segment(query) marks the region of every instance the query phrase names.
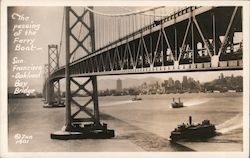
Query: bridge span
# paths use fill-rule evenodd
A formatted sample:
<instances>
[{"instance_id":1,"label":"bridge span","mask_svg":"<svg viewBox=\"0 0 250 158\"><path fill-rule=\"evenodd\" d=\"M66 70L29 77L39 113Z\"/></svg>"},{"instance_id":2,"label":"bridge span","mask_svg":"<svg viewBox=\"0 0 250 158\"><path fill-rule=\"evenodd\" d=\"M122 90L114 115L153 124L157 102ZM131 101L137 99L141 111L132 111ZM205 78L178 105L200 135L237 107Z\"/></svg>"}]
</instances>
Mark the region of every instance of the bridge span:
<instances>
[{"instance_id":1,"label":"bridge span","mask_svg":"<svg viewBox=\"0 0 250 158\"><path fill-rule=\"evenodd\" d=\"M237 7L188 7L173 14L146 26L135 32L119 39L71 63L69 68L71 76L77 77L86 76L115 75L113 74L138 74L142 73L163 72L201 71L224 70L229 70L242 69L243 65L242 60L242 39L235 42L235 34L242 34L242 9ZM52 79L63 78L65 73L65 67L61 67L51 75ZM74 50L78 49L78 47L83 47L80 40L79 44Z\"/></svg>"},{"instance_id":2,"label":"bridge span","mask_svg":"<svg viewBox=\"0 0 250 158\"><path fill-rule=\"evenodd\" d=\"M66 78L66 98L65 102L66 110L66 123L62 131L51 134L51 138L60 139L91 138L109 138L114 136L114 130L107 130L107 125L100 122L99 111L97 88L97 76L106 75L134 74L155 73L165 73L199 71L239 70L243 70L242 7L236 6L212 7L198 7L193 6L183 8L169 15L163 14L157 15L156 10L163 7L158 7L132 13L111 15L98 12L92 7L83 7L83 12L79 13L72 7L66 7L64 16L65 20L65 40L66 48L65 52L66 62L65 66L59 67L59 55L58 46L54 45L49 45L48 79L47 77L44 87L44 97L49 107L64 107L64 103L61 101L60 92L60 79ZM74 98L80 91L87 93L90 99L84 103L79 103ZM95 19L107 18L109 23L102 24ZM82 83L73 78L83 77L88 79ZM83 56L74 61L75 53L81 53ZM70 84L75 84L78 88L74 91ZM71 106L75 104L78 110L74 111ZM91 84L92 90L86 88L87 84ZM150 17L148 21L144 17ZM80 24L80 30L76 29ZM83 38L79 38L81 33ZM85 115L80 117L80 113Z\"/></svg>"}]
</instances>

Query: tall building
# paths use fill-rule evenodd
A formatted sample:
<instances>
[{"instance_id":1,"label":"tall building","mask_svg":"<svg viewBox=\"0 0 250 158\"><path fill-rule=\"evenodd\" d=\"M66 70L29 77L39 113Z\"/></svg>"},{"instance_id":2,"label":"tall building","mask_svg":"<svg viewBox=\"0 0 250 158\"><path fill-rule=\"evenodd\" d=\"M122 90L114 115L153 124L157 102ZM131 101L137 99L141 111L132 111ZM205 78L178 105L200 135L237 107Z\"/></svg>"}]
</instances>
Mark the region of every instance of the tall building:
<instances>
[{"instance_id":1,"label":"tall building","mask_svg":"<svg viewBox=\"0 0 250 158\"><path fill-rule=\"evenodd\" d=\"M224 79L224 76L222 72L219 77L219 79Z\"/></svg>"},{"instance_id":2,"label":"tall building","mask_svg":"<svg viewBox=\"0 0 250 158\"><path fill-rule=\"evenodd\" d=\"M169 77L168 82L169 87L174 87L174 81L172 77Z\"/></svg>"},{"instance_id":3,"label":"tall building","mask_svg":"<svg viewBox=\"0 0 250 158\"><path fill-rule=\"evenodd\" d=\"M188 85L188 81L187 76L183 76L182 87L184 89L186 89Z\"/></svg>"},{"instance_id":4,"label":"tall building","mask_svg":"<svg viewBox=\"0 0 250 158\"><path fill-rule=\"evenodd\" d=\"M117 90L122 90L122 80L120 79L117 80L117 86L116 84Z\"/></svg>"},{"instance_id":5,"label":"tall building","mask_svg":"<svg viewBox=\"0 0 250 158\"><path fill-rule=\"evenodd\" d=\"M162 86L164 89L165 94L167 92L168 84L168 80L164 80L163 84L162 82Z\"/></svg>"}]
</instances>

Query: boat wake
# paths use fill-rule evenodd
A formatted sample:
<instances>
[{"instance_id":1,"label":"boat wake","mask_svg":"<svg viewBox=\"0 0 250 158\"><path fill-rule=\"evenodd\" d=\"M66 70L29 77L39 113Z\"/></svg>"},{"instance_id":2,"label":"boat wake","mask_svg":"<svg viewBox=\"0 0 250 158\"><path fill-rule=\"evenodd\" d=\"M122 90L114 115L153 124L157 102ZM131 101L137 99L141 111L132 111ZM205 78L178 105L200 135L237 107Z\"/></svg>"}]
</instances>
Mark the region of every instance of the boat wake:
<instances>
[{"instance_id":1,"label":"boat wake","mask_svg":"<svg viewBox=\"0 0 250 158\"><path fill-rule=\"evenodd\" d=\"M127 104L135 102L131 100L128 100L124 101L120 101L108 103L101 104L101 106L112 106L126 104Z\"/></svg>"},{"instance_id":2,"label":"boat wake","mask_svg":"<svg viewBox=\"0 0 250 158\"><path fill-rule=\"evenodd\" d=\"M184 106L187 107L194 106L198 105L203 104L210 101L210 99L205 99L201 100L194 100L190 101L192 100L184 102Z\"/></svg>"},{"instance_id":3,"label":"boat wake","mask_svg":"<svg viewBox=\"0 0 250 158\"><path fill-rule=\"evenodd\" d=\"M222 134L224 134L232 131L236 129L242 128L243 126L243 117L241 112L240 114L239 114L232 118L217 126L216 125L217 132L218 132Z\"/></svg>"}]
</instances>

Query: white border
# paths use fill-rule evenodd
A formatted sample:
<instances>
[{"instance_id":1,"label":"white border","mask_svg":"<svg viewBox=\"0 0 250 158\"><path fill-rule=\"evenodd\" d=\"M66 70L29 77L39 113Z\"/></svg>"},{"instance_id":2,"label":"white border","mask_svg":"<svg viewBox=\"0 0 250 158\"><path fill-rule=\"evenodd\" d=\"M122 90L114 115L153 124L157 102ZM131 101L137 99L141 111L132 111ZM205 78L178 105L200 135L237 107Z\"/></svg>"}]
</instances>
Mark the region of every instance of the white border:
<instances>
[{"instance_id":1,"label":"white border","mask_svg":"<svg viewBox=\"0 0 250 158\"><path fill-rule=\"evenodd\" d=\"M249 39L250 36L249 31L249 14L250 16L249 8L250 2L248 1L201 1L130 1L104 1L106 0L99 1L55 0L45 0L41 1L29 0L2 0L1 5L1 51L0 57L1 69L0 74L1 83L0 81L1 92L0 117L1 115L0 124L1 131L0 157L23 157L27 158L32 157L42 158L47 157L59 157L63 158L68 157L77 157L84 156L89 158L100 157L105 158L116 157L125 158L130 156L137 157L153 158L157 157L161 158L170 157L190 157L197 158L204 157L202 158L209 157L239 158L249 157L249 51L250 53L249 44L250 46ZM243 6L243 32L244 57L243 61L244 67L243 76L244 82L243 105L243 152L60 152L60 156L58 152L8 152L8 138L7 119L8 115L7 110L7 82L8 78L7 67L8 62L7 53L7 6L67 6L72 6L86 5L103 6L122 6L120 5L128 6L158 6L162 5L169 6L223 6L236 5Z\"/></svg>"}]
</instances>

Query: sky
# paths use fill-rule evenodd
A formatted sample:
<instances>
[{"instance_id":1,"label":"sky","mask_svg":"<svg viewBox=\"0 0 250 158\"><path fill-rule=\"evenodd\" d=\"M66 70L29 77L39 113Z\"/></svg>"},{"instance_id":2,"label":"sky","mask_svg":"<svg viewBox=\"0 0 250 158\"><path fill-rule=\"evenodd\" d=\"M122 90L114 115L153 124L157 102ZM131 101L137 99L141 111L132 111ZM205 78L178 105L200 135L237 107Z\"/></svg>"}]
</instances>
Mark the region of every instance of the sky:
<instances>
[{"instance_id":1,"label":"sky","mask_svg":"<svg viewBox=\"0 0 250 158\"><path fill-rule=\"evenodd\" d=\"M9 24L8 25L8 38L9 42L8 53L8 67L9 79L8 86L13 87L16 79L11 76L16 73L12 71L13 67L13 58L16 57L23 60L23 63L19 66L24 66L29 65L27 66L35 65L43 67L48 61L48 44L57 44L60 39L60 28L62 21L62 8L54 7L17 7L13 8L9 8L8 17ZM14 40L15 39L13 30L16 25L20 25L24 24L36 24L41 26L34 36L26 36L22 34L17 38L24 39L35 39L34 45L43 49L32 51L15 51L15 47ZM39 78L31 79L27 79L31 86L36 85L42 85L43 81L43 74ZM17 19L12 19L12 14L16 13L20 15L24 15L25 17L29 17L29 21L24 22L16 20Z\"/></svg>"},{"instance_id":2,"label":"sky","mask_svg":"<svg viewBox=\"0 0 250 158\"><path fill-rule=\"evenodd\" d=\"M8 73L9 79L8 86L13 88L16 79L11 76L15 73L12 71L13 67L13 58L16 57L25 61L21 65L33 65L44 66L48 61L48 44L59 44L61 39L61 35L63 18L63 7L15 7L13 8L9 8L8 17L8 36L9 42L8 55L9 65L8 63L9 75ZM42 49L30 52L25 52L15 51L14 49L16 45L12 43L14 43L14 32L13 30L15 25L19 25L22 24L39 24L40 28L39 29L34 36L25 36L23 35L19 38L34 38L35 40L34 44ZM181 73L151 74L143 75L145 74L135 75L109 76L99 77L101 79L106 79L113 78L111 79L126 78L138 78L138 79L152 76L165 79L170 77L181 80L183 75L189 76L201 81L201 82L205 82L217 78L221 72L201 72L197 73ZM128 7L124 8L120 7L97 7L96 10L103 13L110 14L114 14L130 12L130 10L141 10L147 8L135 7ZM30 85L36 87L42 87L43 81L43 74L39 78L31 79L27 79ZM29 20L25 22L12 19L12 15L15 13L26 16L24 17L29 17ZM110 32L114 31L111 26L109 27L102 27L97 29L103 32L107 32L103 36L109 38L113 38L106 35ZM178 8L174 7L170 7L156 14L169 14ZM242 75L242 71L226 71L224 76L230 76L231 74L238 75ZM125 34L135 30L131 25L130 28L126 28L126 30L121 30ZM65 57L63 52L60 57L60 65L64 65ZM65 34L63 34L62 39L62 53L65 48L64 42ZM128 19L123 24L127 26L132 19ZM99 21L97 17L96 23L103 22L107 25L107 21ZM152 19L141 20L145 23L150 22ZM105 38L100 35L99 38L105 40ZM100 46L102 44L98 41ZM113 22L116 24L116 21ZM106 43L102 43L103 45Z\"/></svg>"}]
</instances>

